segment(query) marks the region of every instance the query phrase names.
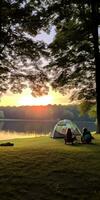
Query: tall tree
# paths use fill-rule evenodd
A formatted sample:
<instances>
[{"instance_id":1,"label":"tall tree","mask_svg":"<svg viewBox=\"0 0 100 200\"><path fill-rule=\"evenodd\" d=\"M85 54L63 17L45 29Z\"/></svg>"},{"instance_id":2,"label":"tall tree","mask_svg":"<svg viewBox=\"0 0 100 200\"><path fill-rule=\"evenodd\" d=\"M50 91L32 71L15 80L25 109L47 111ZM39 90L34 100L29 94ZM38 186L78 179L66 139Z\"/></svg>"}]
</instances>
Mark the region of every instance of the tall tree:
<instances>
[{"instance_id":1,"label":"tall tree","mask_svg":"<svg viewBox=\"0 0 100 200\"><path fill-rule=\"evenodd\" d=\"M95 1L91 0L92 15L93 29L92 33L93 35L94 52L95 61L96 71L96 94L97 110L97 133L100 133L100 102L99 104L100 100L100 88L99 73L100 69L99 71L100 61L100 57L99 46L100 48L99 43L98 30L98 26L100 23L100 1L98 4L98 1L94 2Z\"/></svg>"},{"instance_id":2,"label":"tall tree","mask_svg":"<svg viewBox=\"0 0 100 200\"><path fill-rule=\"evenodd\" d=\"M62 0L60 1L53 1L52 6L48 8L48 15L52 16L52 24L55 25L57 33L55 39L49 46L51 53L51 58L52 58L51 62L47 67L48 70L52 71L52 79L50 80L53 87L60 90L60 92L64 92L68 89L74 88L72 96L72 99L78 98L79 99L92 100L96 99L97 103L97 132L100 132L100 91L99 74L98 69L99 71L100 57L99 49L98 30L100 22L100 2L97 0L95 2L92 0L74 0L68 1ZM51 17L48 17L48 21L49 19Z\"/></svg>"}]
</instances>

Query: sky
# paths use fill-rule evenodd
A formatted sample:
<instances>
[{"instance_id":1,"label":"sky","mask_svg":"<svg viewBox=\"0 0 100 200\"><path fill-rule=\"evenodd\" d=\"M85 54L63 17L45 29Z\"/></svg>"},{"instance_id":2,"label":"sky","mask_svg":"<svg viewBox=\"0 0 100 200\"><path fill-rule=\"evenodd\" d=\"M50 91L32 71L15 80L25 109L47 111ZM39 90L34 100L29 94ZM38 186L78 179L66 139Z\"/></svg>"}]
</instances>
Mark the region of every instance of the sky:
<instances>
[{"instance_id":1,"label":"sky","mask_svg":"<svg viewBox=\"0 0 100 200\"><path fill-rule=\"evenodd\" d=\"M0 106L14 106L31 105L46 105L50 104L54 105L55 104L60 105L58 104L66 105L70 103L69 97L68 94L63 96L63 95L58 92L53 91L50 87L50 89L49 93L47 93L49 94L41 97L38 97L36 98L31 95L31 90L28 88L26 88L26 90L25 88L21 94L13 94L10 92L9 91L6 95L2 96L1 100L0 101Z\"/></svg>"},{"instance_id":2,"label":"sky","mask_svg":"<svg viewBox=\"0 0 100 200\"><path fill-rule=\"evenodd\" d=\"M43 41L47 43L48 44L50 44L53 40L56 34L55 26L52 26L50 31L51 32L47 34L47 33L43 31L39 31L41 32L33 39L40 41Z\"/></svg>"}]
</instances>

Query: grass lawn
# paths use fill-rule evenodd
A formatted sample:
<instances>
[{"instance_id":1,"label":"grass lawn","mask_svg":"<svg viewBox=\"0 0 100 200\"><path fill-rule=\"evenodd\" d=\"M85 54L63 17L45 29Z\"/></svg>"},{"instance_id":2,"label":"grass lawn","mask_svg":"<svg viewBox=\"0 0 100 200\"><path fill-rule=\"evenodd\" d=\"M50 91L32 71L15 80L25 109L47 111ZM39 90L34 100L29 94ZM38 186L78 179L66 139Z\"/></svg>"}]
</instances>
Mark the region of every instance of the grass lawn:
<instances>
[{"instance_id":1,"label":"grass lawn","mask_svg":"<svg viewBox=\"0 0 100 200\"><path fill-rule=\"evenodd\" d=\"M9 141L14 143L14 146L10 147L0 147L0 200L62 200L100 200L100 135L95 135L96 140L92 142L95 144L85 145L87 144L64 145L63 139L52 139L48 136L44 136L36 138L29 138L9 140ZM0 141L1 144L5 141Z\"/></svg>"}]
</instances>

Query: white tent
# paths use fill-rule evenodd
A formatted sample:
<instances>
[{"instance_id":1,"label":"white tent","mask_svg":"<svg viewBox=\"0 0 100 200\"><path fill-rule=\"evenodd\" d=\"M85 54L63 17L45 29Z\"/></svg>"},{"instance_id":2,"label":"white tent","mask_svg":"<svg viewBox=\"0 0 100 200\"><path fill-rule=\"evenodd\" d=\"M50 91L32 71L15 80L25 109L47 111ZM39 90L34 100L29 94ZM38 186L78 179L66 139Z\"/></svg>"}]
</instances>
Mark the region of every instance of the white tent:
<instances>
[{"instance_id":1,"label":"white tent","mask_svg":"<svg viewBox=\"0 0 100 200\"><path fill-rule=\"evenodd\" d=\"M77 136L81 136L81 132L78 127L73 121L66 119L59 121L55 126L53 130L54 131L52 131L50 136L53 138L57 138L64 137L64 133L65 135L67 130L69 128L71 128L71 131Z\"/></svg>"}]
</instances>

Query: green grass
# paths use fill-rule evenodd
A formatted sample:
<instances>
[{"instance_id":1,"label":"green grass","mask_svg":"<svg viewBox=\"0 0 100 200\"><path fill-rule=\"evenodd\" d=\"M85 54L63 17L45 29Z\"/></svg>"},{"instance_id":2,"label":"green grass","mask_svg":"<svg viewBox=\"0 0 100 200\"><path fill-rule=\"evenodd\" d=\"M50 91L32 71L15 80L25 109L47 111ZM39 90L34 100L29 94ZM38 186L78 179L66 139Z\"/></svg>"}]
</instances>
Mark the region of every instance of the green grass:
<instances>
[{"instance_id":1,"label":"green grass","mask_svg":"<svg viewBox=\"0 0 100 200\"><path fill-rule=\"evenodd\" d=\"M9 140L9 141L14 143L14 147L0 147L0 200L62 200L90 200L100 200L100 136L95 134L95 141L93 141L94 144L87 145L83 144L68 145L64 145L63 139L52 139L48 136L44 136L36 138L29 138ZM0 141L1 144L5 141Z\"/></svg>"}]
</instances>

